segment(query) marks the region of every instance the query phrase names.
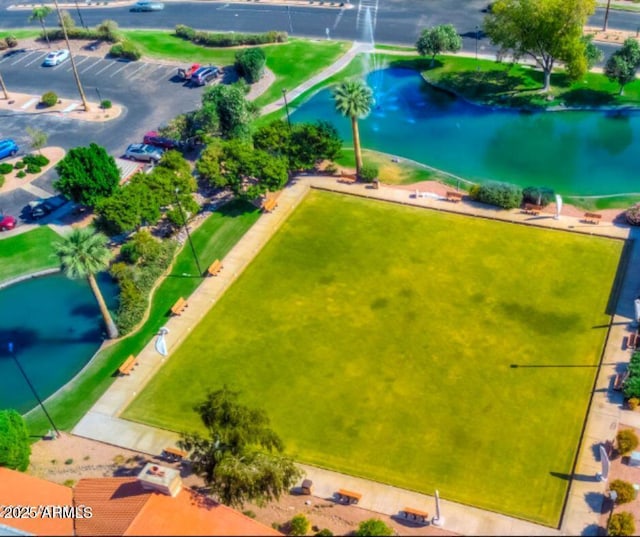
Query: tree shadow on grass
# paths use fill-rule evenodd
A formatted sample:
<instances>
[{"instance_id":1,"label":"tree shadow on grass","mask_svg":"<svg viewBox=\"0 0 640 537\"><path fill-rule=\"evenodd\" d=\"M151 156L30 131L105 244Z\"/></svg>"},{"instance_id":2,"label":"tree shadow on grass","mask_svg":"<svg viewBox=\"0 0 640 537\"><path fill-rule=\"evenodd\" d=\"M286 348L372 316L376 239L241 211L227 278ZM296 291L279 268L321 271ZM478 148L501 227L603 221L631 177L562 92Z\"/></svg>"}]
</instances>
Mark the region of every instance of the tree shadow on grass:
<instances>
[{"instance_id":1,"label":"tree shadow on grass","mask_svg":"<svg viewBox=\"0 0 640 537\"><path fill-rule=\"evenodd\" d=\"M512 74L506 71L491 71L487 72L465 71L466 72L448 73L441 77L439 83L466 97L488 99L492 102L497 102L502 99L506 98L506 94L515 92L524 83L524 78L520 76Z\"/></svg>"},{"instance_id":2,"label":"tree shadow on grass","mask_svg":"<svg viewBox=\"0 0 640 537\"><path fill-rule=\"evenodd\" d=\"M388 65L392 68L398 68L413 69L421 72L423 71L427 71L443 67L443 62L437 59L432 63L431 58L415 58L413 59L399 59L391 60Z\"/></svg>"},{"instance_id":3,"label":"tree shadow on grass","mask_svg":"<svg viewBox=\"0 0 640 537\"><path fill-rule=\"evenodd\" d=\"M599 106L611 104L615 101L615 95L608 92L584 88L580 88L564 92L561 96L566 104L572 106Z\"/></svg>"}]
</instances>

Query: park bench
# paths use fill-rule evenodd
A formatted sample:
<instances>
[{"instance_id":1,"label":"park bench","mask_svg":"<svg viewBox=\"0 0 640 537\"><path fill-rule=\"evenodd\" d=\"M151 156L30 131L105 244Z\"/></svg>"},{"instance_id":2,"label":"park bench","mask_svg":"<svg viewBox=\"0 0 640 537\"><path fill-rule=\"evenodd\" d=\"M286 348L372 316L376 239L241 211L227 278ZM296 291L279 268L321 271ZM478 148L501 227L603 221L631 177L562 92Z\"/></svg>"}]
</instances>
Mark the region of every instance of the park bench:
<instances>
[{"instance_id":1,"label":"park bench","mask_svg":"<svg viewBox=\"0 0 640 537\"><path fill-rule=\"evenodd\" d=\"M540 205L526 203L523 209L523 213L528 214L535 215L539 215L542 210L543 207Z\"/></svg>"},{"instance_id":2,"label":"park bench","mask_svg":"<svg viewBox=\"0 0 640 537\"><path fill-rule=\"evenodd\" d=\"M118 371L120 375L129 375L133 369L136 364L136 358L134 355L130 355L123 363L119 368Z\"/></svg>"},{"instance_id":3,"label":"park bench","mask_svg":"<svg viewBox=\"0 0 640 537\"><path fill-rule=\"evenodd\" d=\"M635 350L638 345L640 338L638 334L639 333L633 332L627 336L627 340L626 347L629 349Z\"/></svg>"},{"instance_id":4,"label":"park bench","mask_svg":"<svg viewBox=\"0 0 640 537\"><path fill-rule=\"evenodd\" d=\"M170 312L174 315L181 315L183 312L188 306L188 304L186 300L182 297L180 297L177 301L172 307Z\"/></svg>"},{"instance_id":5,"label":"park bench","mask_svg":"<svg viewBox=\"0 0 640 537\"><path fill-rule=\"evenodd\" d=\"M212 276L217 276L218 273L222 270L223 266L220 260L216 259L209 267L208 266L207 273Z\"/></svg>"},{"instance_id":6,"label":"park bench","mask_svg":"<svg viewBox=\"0 0 640 537\"><path fill-rule=\"evenodd\" d=\"M602 215L598 213L586 212L583 217L584 222L593 224L597 224L601 221Z\"/></svg>"},{"instance_id":7,"label":"park bench","mask_svg":"<svg viewBox=\"0 0 640 537\"><path fill-rule=\"evenodd\" d=\"M401 512L402 516L407 519L426 524L428 519L428 513L424 511L419 510L408 507L405 507Z\"/></svg>"},{"instance_id":8,"label":"park bench","mask_svg":"<svg viewBox=\"0 0 640 537\"><path fill-rule=\"evenodd\" d=\"M447 191L446 194L446 200L449 201L456 203L461 201L463 197L463 193L455 191Z\"/></svg>"},{"instance_id":9,"label":"park bench","mask_svg":"<svg viewBox=\"0 0 640 537\"><path fill-rule=\"evenodd\" d=\"M348 184L354 184L357 180L357 179L356 175L352 174L346 174L343 172L341 172L341 176L338 180L338 182L340 182Z\"/></svg>"},{"instance_id":10,"label":"park bench","mask_svg":"<svg viewBox=\"0 0 640 537\"><path fill-rule=\"evenodd\" d=\"M273 211L277 206L277 198L275 197L271 197L264 201L262 205L262 210L267 213L269 213Z\"/></svg>"},{"instance_id":11,"label":"park bench","mask_svg":"<svg viewBox=\"0 0 640 537\"><path fill-rule=\"evenodd\" d=\"M162 452L162 457L167 460L173 462L180 461L188 455L186 451L171 447L165 447Z\"/></svg>"},{"instance_id":12,"label":"park bench","mask_svg":"<svg viewBox=\"0 0 640 537\"><path fill-rule=\"evenodd\" d=\"M360 500L362 498L362 494L356 492L350 491L343 489L338 489L337 495L338 501L342 501L347 504L357 504Z\"/></svg>"},{"instance_id":13,"label":"park bench","mask_svg":"<svg viewBox=\"0 0 640 537\"><path fill-rule=\"evenodd\" d=\"M622 390L624 386L624 384L627 379L629 375L629 371L628 370L621 373L616 374L613 385L613 390L618 391Z\"/></svg>"}]
</instances>

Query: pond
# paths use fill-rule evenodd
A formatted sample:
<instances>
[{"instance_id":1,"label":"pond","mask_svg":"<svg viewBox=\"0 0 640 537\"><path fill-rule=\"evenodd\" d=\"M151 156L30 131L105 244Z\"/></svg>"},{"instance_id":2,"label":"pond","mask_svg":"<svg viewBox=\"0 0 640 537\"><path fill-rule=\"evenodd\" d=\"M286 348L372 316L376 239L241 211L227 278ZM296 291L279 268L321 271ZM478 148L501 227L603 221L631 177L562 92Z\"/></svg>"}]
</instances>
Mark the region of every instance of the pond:
<instances>
[{"instance_id":1,"label":"pond","mask_svg":"<svg viewBox=\"0 0 640 537\"><path fill-rule=\"evenodd\" d=\"M418 72L410 69L390 68L370 73L367 81L374 89L376 104L371 114L359 123L363 147L414 160L475 182L497 180L515 183L521 186L548 186L565 195L596 196L636 193L640 192L636 168L640 151L640 114L632 112L570 111L527 113L510 110L493 110L471 104L431 87L422 80ZM323 90L301 105L290 117L296 122L326 120L334 124L347 144L352 144L350 122L335 112L330 90Z\"/></svg>"},{"instance_id":2,"label":"pond","mask_svg":"<svg viewBox=\"0 0 640 537\"><path fill-rule=\"evenodd\" d=\"M8 342L13 340L16 356L41 399L45 399L75 376L97 351L104 337L104 327L97 303L86 280L70 280L61 274L57 274L24 281L0 290L0 409L13 408L23 413L37 405L34 396L7 349ZM117 286L105 275L99 278L99 285L110 308L116 305Z\"/></svg>"}]
</instances>

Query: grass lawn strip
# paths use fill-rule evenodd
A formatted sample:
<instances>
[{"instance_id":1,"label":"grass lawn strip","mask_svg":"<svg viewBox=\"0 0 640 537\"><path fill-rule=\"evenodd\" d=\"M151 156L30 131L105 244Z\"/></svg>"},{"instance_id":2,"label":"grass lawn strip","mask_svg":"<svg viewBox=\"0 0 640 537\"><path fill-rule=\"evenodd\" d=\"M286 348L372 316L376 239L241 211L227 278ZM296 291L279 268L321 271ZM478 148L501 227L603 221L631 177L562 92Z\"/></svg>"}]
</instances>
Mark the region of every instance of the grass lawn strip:
<instances>
[{"instance_id":1,"label":"grass lawn strip","mask_svg":"<svg viewBox=\"0 0 640 537\"><path fill-rule=\"evenodd\" d=\"M23 275L35 273L41 270L60 266L54 252L53 243L61 238L47 226L42 226L28 232L0 240L0 283Z\"/></svg>"},{"instance_id":2,"label":"grass lawn strip","mask_svg":"<svg viewBox=\"0 0 640 537\"><path fill-rule=\"evenodd\" d=\"M313 191L132 404L123 417L176 431L196 429L201 425L192 408L208 391L226 384L241 390L246 403L264 408L295 459L430 494L437 487L446 498L551 525L557 524L575 452L606 330L608 316L604 313L621 250L621 242L422 210L346 196Z\"/></svg>"},{"instance_id":3,"label":"grass lawn strip","mask_svg":"<svg viewBox=\"0 0 640 537\"><path fill-rule=\"evenodd\" d=\"M70 430L104 392L114 380L113 374L126 357L132 354L138 354L166 321L169 309L181 295L186 298L197 288L202 279L183 275L198 274L190 247L186 244L177 257L170 274L158 287L153 297L149 318L140 331L102 350L87 368L64 389L47 401L47 410L52 416L57 426L64 430ZM192 239L202 266L207 266L217 258L222 259L258 218L260 213L251 205L241 202L232 202L216 211L197 229L192 233ZM26 417L31 435L40 435L45 433L50 427L43 413L39 410L35 410Z\"/></svg>"}]
</instances>

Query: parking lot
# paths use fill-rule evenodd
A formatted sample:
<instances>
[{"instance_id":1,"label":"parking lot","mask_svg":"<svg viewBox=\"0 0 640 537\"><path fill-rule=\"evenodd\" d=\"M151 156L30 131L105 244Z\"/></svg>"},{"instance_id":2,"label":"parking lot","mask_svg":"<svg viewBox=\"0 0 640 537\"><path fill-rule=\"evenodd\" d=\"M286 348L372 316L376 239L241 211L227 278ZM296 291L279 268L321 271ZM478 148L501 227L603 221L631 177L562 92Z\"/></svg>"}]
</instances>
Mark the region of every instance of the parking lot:
<instances>
[{"instance_id":1,"label":"parking lot","mask_svg":"<svg viewBox=\"0 0 640 537\"><path fill-rule=\"evenodd\" d=\"M14 138L24 154L30 151L27 126L45 131L49 136L47 144L62 147L66 149L95 142L103 146L114 156L120 156L130 143L141 142L145 132L159 127L177 115L199 107L203 88L185 86L176 76L178 64L158 62L130 62L93 55L74 55L81 82L88 100L96 102L106 99L123 105L123 113L115 120L102 123L73 120L58 114L30 114L17 112L0 113L0 138ZM9 92L14 91L39 96L48 91L54 91L61 97L80 100L69 60L52 67L44 67L42 63L49 50L43 48L36 50L14 50L0 58L0 69ZM52 184L57 176L51 171L32 183L33 187L24 187L8 193L0 193L0 210L17 217L22 214L25 205L47 193L54 195Z\"/></svg>"}]
</instances>

